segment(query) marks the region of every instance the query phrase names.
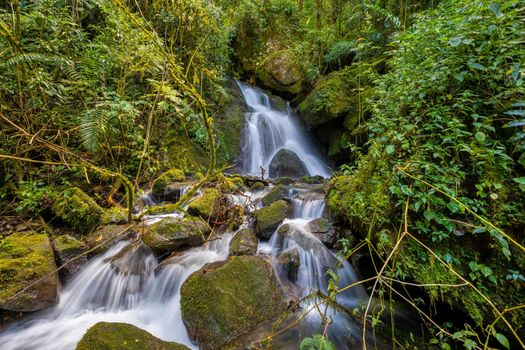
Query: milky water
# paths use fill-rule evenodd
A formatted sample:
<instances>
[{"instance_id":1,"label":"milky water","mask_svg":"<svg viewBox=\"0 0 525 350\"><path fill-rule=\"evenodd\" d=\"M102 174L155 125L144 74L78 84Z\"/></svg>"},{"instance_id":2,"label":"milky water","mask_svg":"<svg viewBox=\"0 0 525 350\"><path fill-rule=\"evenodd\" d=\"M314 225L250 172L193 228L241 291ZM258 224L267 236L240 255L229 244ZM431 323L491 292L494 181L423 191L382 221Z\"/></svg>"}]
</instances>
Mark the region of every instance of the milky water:
<instances>
[{"instance_id":1,"label":"milky water","mask_svg":"<svg viewBox=\"0 0 525 350\"><path fill-rule=\"evenodd\" d=\"M318 148L310 136L303 128L290 110L280 111L271 106L269 97L260 90L238 81L238 83L250 111L246 116L246 124L242 141L242 148L240 160L240 166L243 172L253 175L261 175L261 168L265 169L267 175L271 160L279 150L286 149L294 152L305 165L310 176L319 175L325 177L330 177L330 169L324 160Z\"/></svg>"}]
</instances>

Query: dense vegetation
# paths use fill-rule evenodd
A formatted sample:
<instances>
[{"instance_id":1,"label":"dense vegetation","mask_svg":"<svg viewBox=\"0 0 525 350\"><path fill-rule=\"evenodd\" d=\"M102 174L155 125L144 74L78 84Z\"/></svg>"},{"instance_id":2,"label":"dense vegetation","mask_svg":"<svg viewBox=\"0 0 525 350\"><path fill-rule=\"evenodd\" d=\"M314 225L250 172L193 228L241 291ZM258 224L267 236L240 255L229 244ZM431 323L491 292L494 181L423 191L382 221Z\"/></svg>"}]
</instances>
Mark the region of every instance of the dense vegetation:
<instances>
[{"instance_id":1,"label":"dense vegetation","mask_svg":"<svg viewBox=\"0 0 525 350\"><path fill-rule=\"evenodd\" d=\"M244 111L231 78L248 79L288 99L339 169L330 180L327 198L332 218L342 230L340 249L346 256L367 251L371 294L386 302L407 302L421 316L428 339L391 333L397 345L413 348L524 348L525 304L525 4L519 0L484 1L476 0L150 0L42 0L30 2L15 0L0 7L0 215L53 219L52 207L61 201L65 189L74 186L84 189L103 208L132 206L134 194L147 187L164 171L174 168L205 183L234 163L239 151L238 139ZM304 341L304 349L331 347L321 335ZM372 306L364 311L373 326L381 324L381 309Z\"/></svg>"}]
</instances>

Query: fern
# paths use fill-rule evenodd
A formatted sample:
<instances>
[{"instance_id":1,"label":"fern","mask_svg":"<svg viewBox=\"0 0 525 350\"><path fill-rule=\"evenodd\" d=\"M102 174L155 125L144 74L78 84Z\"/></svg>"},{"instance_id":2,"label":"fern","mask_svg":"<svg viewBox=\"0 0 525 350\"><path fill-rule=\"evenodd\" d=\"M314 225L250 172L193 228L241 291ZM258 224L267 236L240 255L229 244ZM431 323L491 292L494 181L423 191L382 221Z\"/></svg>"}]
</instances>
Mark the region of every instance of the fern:
<instances>
[{"instance_id":1,"label":"fern","mask_svg":"<svg viewBox=\"0 0 525 350\"><path fill-rule=\"evenodd\" d=\"M1 68L6 68L22 64L41 63L56 63L62 66L72 66L72 62L64 58L59 56L43 54L39 53L19 53L14 55L1 64L0 65Z\"/></svg>"},{"instance_id":2,"label":"fern","mask_svg":"<svg viewBox=\"0 0 525 350\"><path fill-rule=\"evenodd\" d=\"M103 110L97 109L87 110L82 119L82 123L80 127L80 131L84 147L88 150L93 151L100 149L108 132L111 128L111 121L108 114Z\"/></svg>"},{"instance_id":3,"label":"fern","mask_svg":"<svg viewBox=\"0 0 525 350\"><path fill-rule=\"evenodd\" d=\"M401 25L401 20L396 16L392 14L385 9L377 5L373 4L365 4L364 6L368 9L372 10L381 15L385 17L385 22L389 22L393 24L396 28L401 28L402 24Z\"/></svg>"}]
</instances>

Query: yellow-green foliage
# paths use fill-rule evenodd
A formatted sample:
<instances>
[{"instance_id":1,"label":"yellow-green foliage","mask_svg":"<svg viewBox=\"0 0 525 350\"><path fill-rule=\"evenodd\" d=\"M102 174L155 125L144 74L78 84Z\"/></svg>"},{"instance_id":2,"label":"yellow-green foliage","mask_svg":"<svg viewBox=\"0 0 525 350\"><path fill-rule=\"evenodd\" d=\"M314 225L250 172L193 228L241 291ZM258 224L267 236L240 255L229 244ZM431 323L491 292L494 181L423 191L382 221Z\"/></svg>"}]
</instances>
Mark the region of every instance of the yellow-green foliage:
<instances>
[{"instance_id":1,"label":"yellow-green foliage","mask_svg":"<svg viewBox=\"0 0 525 350\"><path fill-rule=\"evenodd\" d=\"M200 270L191 275L183 284L181 290L181 307L183 319L191 336L199 336L200 346L204 349L218 349L222 348L236 337L253 329L264 320L274 318L284 309L282 292L274 276L272 266L262 258L257 256L237 256L231 258L227 261L205 266Z\"/></svg>"},{"instance_id":2,"label":"yellow-green foliage","mask_svg":"<svg viewBox=\"0 0 525 350\"><path fill-rule=\"evenodd\" d=\"M73 187L65 190L58 196L53 206L53 210L56 216L62 220L76 232L83 234L89 233L99 225L100 225L104 214L104 210L89 196L79 188Z\"/></svg>"},{"instance_id":3,"label":"yellow-green foliage","mask_svg":"<svg viewBox=\"0 0 525 350\"><path fill-rule=\"evenodd\" d=\"M77 345L76 350L118 350L122 349L133 350L144 350L148 349L155 350L190 350L186 346L176 343L163 341L155 337L146 331L129 324L123 323L117 323L99 322L90 328L84 335Z\"/></svg>"},{"instance_id":4,"label":"yellow-green foliage","mask_svg":"<svg viewBox=\"0 0 525 350\"><path fill-rule=\"evenodd\" d=\"M51 298L53 302L56 294L56 276L51 276L43 282L51 288L45 296L35 291L35 288L30 288L12 299L11 298L25 287L49 274L56 268L53 253L46 233L24 232L16 232L0 241L0 309L3 308L12 310L29 311L37 310L39 308L34 304L49 302L50 300L37 300L38 297L45 299Z\"/></svg>"}]
</instances>

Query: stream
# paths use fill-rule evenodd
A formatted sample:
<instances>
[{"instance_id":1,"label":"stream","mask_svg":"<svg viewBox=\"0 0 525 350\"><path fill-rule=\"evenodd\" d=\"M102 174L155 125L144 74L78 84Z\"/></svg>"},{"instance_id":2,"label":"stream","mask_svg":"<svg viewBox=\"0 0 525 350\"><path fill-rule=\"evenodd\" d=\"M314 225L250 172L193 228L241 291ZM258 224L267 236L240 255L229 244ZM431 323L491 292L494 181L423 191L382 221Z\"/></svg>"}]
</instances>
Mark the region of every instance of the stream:
<instances>
[{"instance_id":1,"label":"stream","mask_svg":"<svg viewBox=\"0 0 525 350\"><path fill-rule=\"evenodd\" d=\"M180 287L187 277L208 263L228 259L229 243L235 232L226 232L219 239L198 247L186 250L161 262L157 260L148 247L138 241L121 241L101 255L94 257L59 291L59 303L53 308L27 317L0 332L0 349L5 350L72 350L89 327L100 321L129 323L146 330L159 338L184 344L193 349L199 348L187 335L180 311ZM296 251L299 258L299 267L289 282L302 298L316 291L328 293L329 280L325 272L331 269L340 276L339 287L346 286L359 280L352 266L328 248L311 230L309 222L326 215L324 195L316 192L313 185L295 184L290 186L289 195L293 209L280 226L287 225L289 232L285 237L275 232L268 241L259 241L258 254L267 256L273 262L278 275L287 276L278 263L281 254ZM330 177L330 170L315 142L302 127L299 121L290 111L280 111L272 107L269 97L260 90L238 82L250 111L247 116L239 167L244 174L260 176L261 168L268 169L276 153L283 148L294 152L302 162L310 176ZM333 322L328 329L328 337L340 349L353 349L360 345L360 325L341 310L320 307ZM274 349L298 349L301 338L323 331L319 311L314 310L296 327L285 335L277 338ZM343 308L352 309L368 299L364 287L358 286L338 295L336 300ZM236 196L230 200L243 204L249 212L261 206L260 199L269 191L268 187L262 191ZM150 224L167 216L181 217L181 212L172 214L147 217L146 223ZM305 299L300 304L302 311L314 308L313 300ZM247 220L241 228L250 224Z\"/></svg>"}]
</instances>

